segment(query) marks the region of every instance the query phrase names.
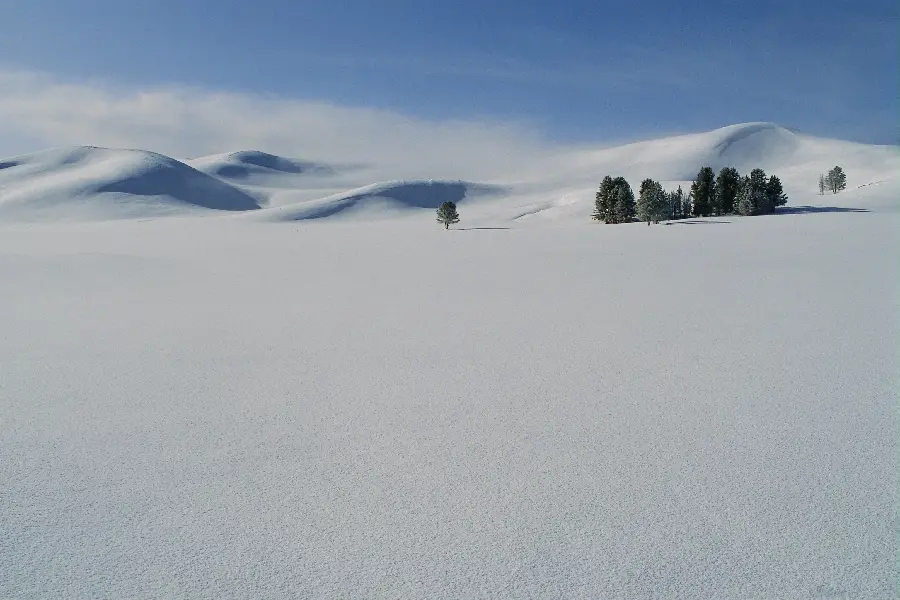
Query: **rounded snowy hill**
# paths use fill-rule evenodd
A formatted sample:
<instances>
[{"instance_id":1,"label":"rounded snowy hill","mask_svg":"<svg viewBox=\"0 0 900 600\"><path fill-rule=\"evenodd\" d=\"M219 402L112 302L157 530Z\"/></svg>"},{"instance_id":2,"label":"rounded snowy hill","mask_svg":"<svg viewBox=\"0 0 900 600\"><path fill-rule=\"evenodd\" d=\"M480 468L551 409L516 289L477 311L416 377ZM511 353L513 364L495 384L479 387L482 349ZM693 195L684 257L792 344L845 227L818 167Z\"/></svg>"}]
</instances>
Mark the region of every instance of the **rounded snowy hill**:
<instances>
[{"instance_id":1,"label":"rounded snowy hill","mask_svg":"<svg viewBox=\"0 0 900 600\"><path fill-rule=\"evenodd\" d=\"M711 166L716 172L725 166L736 167L743 175L758 167L780 177L789 196L789 205L813 204L827 200L817 195L817 178L839 164L848 175L848 192L859 187L877 186L868 190L826 197L830 204L865 202L867 209L896 206L897 175L900 170L900 152L896 146L871 145L809 136L773 123L754 122L733 125L706 132L668 137L599 149L584 148L561 153L554 158L550 174L540 174L517 189L517 197L527 199L513 219L537 216L554 219L588 219L592 211L594 194L603 175L624 176L636 190L644 178L657 179L669 190L681 185L686 190L702 166Z\"/></svg>"},{"instance_id":2,"label":"rounded snowy hill","mask_svg":"<svg viewBox=\"0 0 900 600\"><path fill-rule=\"evenodd\" d=\"M264 179L280 175L308 175L327 176L335 174L336 170L331 166L319 163L283 157L256 150L241 151L212 155L189 160L186 163L203 172L220 178L242 182Z\"/></svg>"},{"instance_id":3,"label":"rounded snowy hill","mask_svg":"<svg viewBox=\"0 0 900 600\"><path fill-rule=\"evenodd\" d=\"M169 157L148 151L116 149L86 146L46 150L0 161L0 217L27 220L96 220L219 211L243 211L259 209L259 203L254 197L220 180Z\"/></svg>"},{"instance_id":4,"label":"rounded snowy hill","mask_svg":"<svg viewBox=\"0 0 900 600\"><path fill-rule=\"evenodd\" d=\"M627 177L646 176L662 180L683 181L692 180L701 166L710 166L715 170L728 166L735 167L742 172L758 167L768 170L784 171L801 167L812 167L815 171L830 168L838 161L846 162L863 177L894 168L897 156L895 147L869 145L809 136L773 123L757 122L732 125L707 132L669 137L596 150L581 150L564 154L558 158L568 172L597 168L617 171Z\"/></svg>"}]
</instances>

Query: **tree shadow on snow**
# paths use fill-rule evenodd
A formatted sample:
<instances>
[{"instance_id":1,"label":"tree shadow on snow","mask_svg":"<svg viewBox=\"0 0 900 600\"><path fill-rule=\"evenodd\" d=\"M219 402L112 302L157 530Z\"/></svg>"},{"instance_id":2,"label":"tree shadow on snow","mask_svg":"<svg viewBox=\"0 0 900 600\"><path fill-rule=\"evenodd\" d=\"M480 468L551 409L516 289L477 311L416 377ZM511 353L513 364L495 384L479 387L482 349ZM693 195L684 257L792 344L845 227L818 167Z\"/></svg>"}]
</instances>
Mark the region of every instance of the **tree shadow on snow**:
<instances>
[{"instance_id":1,"label":"tree shadow on snow","mask_svg":"<svg viewBox=\"0 0 900 600\"><path fill-rule=\"evenodd\" d=\"M795 206L791 207L779 207L774 214L803 214L826 213L865 213L869 212L867 209L844 207L812 206Z\"/></svg>"},{"instance_id":2,"label":"tree shadow on snow","mask_svg":"<svg viewBox=\"0 0 900 600\"><path fill-rule=\"evenodd\" d=\"M706 224L728 224L732 221L723 221L719 220L715 221L697 220L677 220L669 222L669 224L683 225Z\"/></svg>"}]
</instances>

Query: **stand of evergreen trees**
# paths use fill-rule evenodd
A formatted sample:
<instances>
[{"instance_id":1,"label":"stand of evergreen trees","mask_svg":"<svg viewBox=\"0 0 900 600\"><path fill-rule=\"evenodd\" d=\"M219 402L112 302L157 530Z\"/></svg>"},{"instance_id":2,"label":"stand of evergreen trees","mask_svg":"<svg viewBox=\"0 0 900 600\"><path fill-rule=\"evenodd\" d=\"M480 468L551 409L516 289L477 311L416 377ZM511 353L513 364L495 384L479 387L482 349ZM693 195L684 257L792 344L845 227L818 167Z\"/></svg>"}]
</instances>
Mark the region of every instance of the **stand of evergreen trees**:
<instances>
[{"instance_id":1,"label":"stand of evergreen trees","mask_svg":"<svg viewBox=\"0 0 900 600\"><path fill-rule=\"evenodd\" d=\"M635 218L648 224L693 217L719 216L728 214L755 215L772 213L779 206L785 205L788 198L778 177L773 175L768 177L763 169L753 169L749 175L742 177L734 167L725 167L716 175L711 167L705 166L700 170L687 196L680 186L674 191L665 191L659 182L649 178L642 181L637 201L629 184L624 177L605 176L595 199L595 210L591 218L608 223L621 223L632 222Z\"/></svg>"}]
</instances>

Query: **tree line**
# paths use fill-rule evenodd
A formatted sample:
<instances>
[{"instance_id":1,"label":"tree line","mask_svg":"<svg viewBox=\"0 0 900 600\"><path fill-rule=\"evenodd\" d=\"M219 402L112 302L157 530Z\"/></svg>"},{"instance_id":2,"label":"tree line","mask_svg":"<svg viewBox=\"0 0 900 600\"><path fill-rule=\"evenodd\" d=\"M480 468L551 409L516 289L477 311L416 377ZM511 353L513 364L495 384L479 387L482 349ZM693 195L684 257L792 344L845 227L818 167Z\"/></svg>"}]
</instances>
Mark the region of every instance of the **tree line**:
<instances>
[{"instance_id":1,"label":"tree line","mask_svg":"<svg viewBox=\"0 0 900 600\"><path fill-rule=\"evenodd\" d=\"M665 191L658 181L649 178L642 181L637 199L630 185L624 177L605 176L595 197L595 210L591 218L606 223L627 223L637 219L648 224L691 217L719 216L727 214L756 215L773 213L776 207L785 205L788 198L778 177L774 175L768 177L763 169L753 169L749 175L743 176L734 167L725 167L716 175L711 167L706 166L701 168L687 195L680 186L675 191Z\"/></svg>"}]
</instances>

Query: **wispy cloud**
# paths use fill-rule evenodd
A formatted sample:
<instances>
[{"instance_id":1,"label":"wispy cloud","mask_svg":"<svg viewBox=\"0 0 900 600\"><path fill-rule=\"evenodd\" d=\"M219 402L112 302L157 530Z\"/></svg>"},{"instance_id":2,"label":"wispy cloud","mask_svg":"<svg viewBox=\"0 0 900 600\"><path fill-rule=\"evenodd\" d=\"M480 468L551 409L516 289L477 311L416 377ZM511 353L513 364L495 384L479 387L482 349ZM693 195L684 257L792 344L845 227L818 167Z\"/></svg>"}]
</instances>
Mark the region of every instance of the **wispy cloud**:
<instances>
[{"instance_id":1,"label":"wispy cloud","mask_svg":"<svg viewBox=\"0 0 900 600\"><path fill-rule=\"evenodd\" d=\"M435 177L476 178L507 177L530 168L553 150L551 143L525 124L474 120L438 121L418 119L390 111L260 95L178 87L125 88L107 83L89 82L74 83L31 72L0 70L0 140L7 136L32 139L45 146L80 144L148 149L178 157L193 157L217 152L253 148L286 155L325 161L370 164L386 177ZM0 146L3 155L18 154L22 149Z\"/></svg>"}]
</instances>

